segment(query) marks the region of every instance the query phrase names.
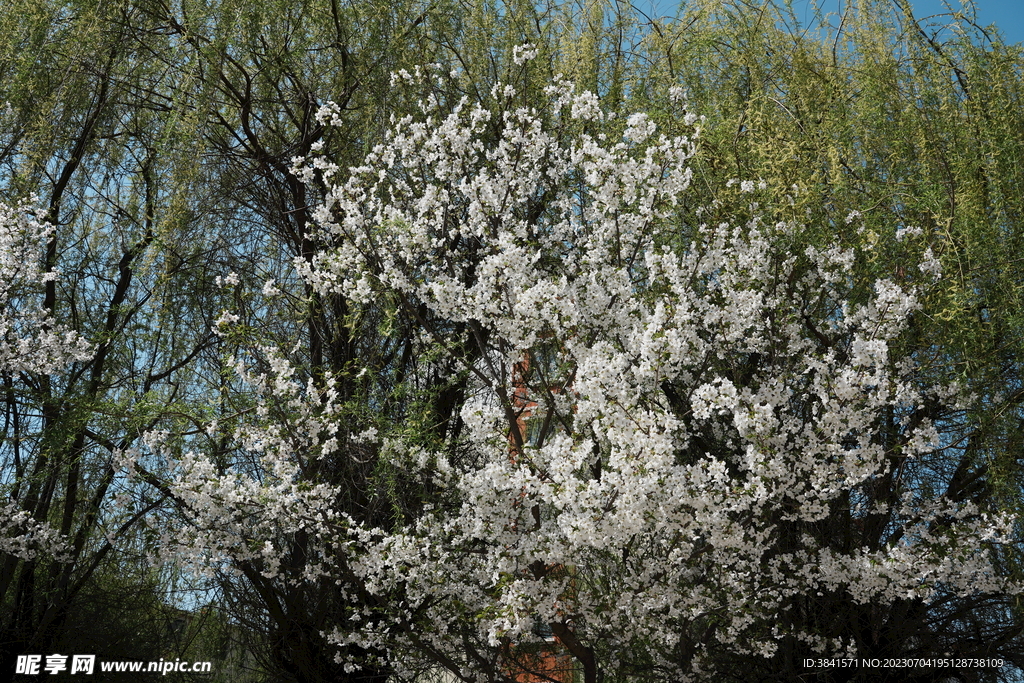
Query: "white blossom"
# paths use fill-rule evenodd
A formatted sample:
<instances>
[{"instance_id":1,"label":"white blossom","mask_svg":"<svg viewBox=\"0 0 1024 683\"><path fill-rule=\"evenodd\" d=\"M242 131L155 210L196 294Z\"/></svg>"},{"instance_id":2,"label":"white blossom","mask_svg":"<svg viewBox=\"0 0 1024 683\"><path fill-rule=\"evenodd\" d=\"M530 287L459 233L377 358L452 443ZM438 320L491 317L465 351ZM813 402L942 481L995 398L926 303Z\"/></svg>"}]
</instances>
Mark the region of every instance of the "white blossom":
<instances>
[{"instance_id":1,"label":"white blossom","mask_svg":"<svg viewBox=\"0 0 1024 683\"><path fill-rule=\"evenodd\" d=\"M42 268L45 243L52 235L53 227L40 220L45 212L35 207L33 200L14 205L0 204L0 373L50 374L69 363L87 360L92 354L92 348L80 335L55 322L41 304L44 284L56 280L59 273ZM0 554L8 554L28 561L42 555L60 560L66 557L68 550L67 540L45 520L39 520L13 502L6 502L0 509Z\"/></svg>"},{"instance_id":2,"label":"white blossom","mask_svg":"<svg viewBox=\"0 0 1024 683\"><path fill-rule=\"evenodd\" d=\"M516 65L521 65L536 57L538 53L538 51L535 45L527 43L513 47L513 60Z\"/></svg>"},{"instance_id":3,"label":"white blossom","mask_svg":"<svg viewBox=\"0 0 1024 683\"><path fill-rule=\"evenodd\" d=\"M855 604L888 605L909 595L928 601L938 592L1018 591L993 569L992 552L1012 534L1008 519L985 516L967 503L923 494L911 484L941 476L930 459L948 443L944 430L959 430L961 390L931 387L912 359L894 357L908 322L922 306L915 291L890 280L857 283L857 249L835 243L792 248L798 225L751 220L687 227L680 208L690 187L697 134L655 137L654 123L644 113L627 116L624 141L580 128L609 120L596 95L560 82L548 88L548 109L517 107L515 89L495 85L488 103L461 102L443 115L437 102L425 102L423 116L401 118L361 165L342 173L317 213L322 251L310 262L296 262L302 277L314 289L364 302L386 296L449 326L473 330L477 358L455 354L445 334L424 325L417 339L469 374L457 463L402 436L367 430L346 441L337 437L335 398L298 382L285 358L268 351L268 373L248 377L263 395L255 421L235 434L259 460L263 480L218 471L207 457L189 452L177 458L174 489L193 519L193 529L168 543L193 547L207 567L231 558L258 558L272 575L275 537L309 527L322 558L343 558L345 575L400 615L417 614L415 638L357 611L331 635L336 644L385 650L395 667L413 667L424 645L477 676L455 630L468 624L481 647L530 642L534 622L572 620L574 637L606 645L609 633L677 680L700 676L703 659L672 660L682 638L706 637L731 651L769 657L782 637L766 628L796 597L830 591ZM450 507L428 505L421 518L389 529L355 521L336 505L332 486L299 486L298 461L309 453L341 452L355 461L379 443L381 463L417 473L447 493ZM884 513L894 540L844 546L821 530L839 509L847 521ZM873 485L891 472L897 462L908 482L903 508L872 499ZM851 643L800 630L784 634L819 654L848 653ZM341 570L324 559L308 567L310 576L339 576ZM932 396L944 420L917 413L921 395ZM269 419L275 401L291 409L284 425ZM930 250L920 269L938 276ZM755 190L754 180L735 181L743 194ZM692 630L713 617L717 631ZM614 680L615 656L601 662ZM889 439L875 438L886 419ZM530 427L548 432L530 441ZM416 77L399 71L396 83Z\"/></svg>"}]
</instances>

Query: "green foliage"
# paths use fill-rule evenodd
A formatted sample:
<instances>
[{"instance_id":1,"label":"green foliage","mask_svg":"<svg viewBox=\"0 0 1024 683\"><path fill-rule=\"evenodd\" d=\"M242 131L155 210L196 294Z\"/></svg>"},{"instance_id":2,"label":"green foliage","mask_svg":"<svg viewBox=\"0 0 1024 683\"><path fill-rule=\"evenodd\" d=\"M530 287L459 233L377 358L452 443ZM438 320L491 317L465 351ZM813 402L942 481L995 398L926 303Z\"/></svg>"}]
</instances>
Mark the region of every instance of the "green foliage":
<instances>
[{"instance_id":1,"label":"green foliage","mask_svg":"<svg viewBox=\"0 0 1024 683\"><path fill-rule=\"evenodd\" d=\"M155 493L122 488L109 465L113 451L137 446L148 428L180 432L183 445L214 449L225 464L243 456L222 432L207 439L203 425L246 418L254 397L223 365L230 358L258 358L261 343L289 349L307 378L339 377L347 436L369 429L409 437L429 452L444 443L458 463L459 409L467 397L467 372L437 364L456 355L472 365L468 328L437 329L447 352L413 354L419 321L406 318L397 300L364 305L314 294L295 274L291 259L313 258L312 210L323 197L290 175L291 160L322 144L322 155L341 169L358 164L389 124L431 93L446 107L464 97L483 102L496 82L513 83L527 105L559 74L597 92L608 109L648 112L668 134L680 130L670 88L687 89L691 109L706 116L693 195L679 211L679 245L691 239L697 225L768 211L769 219L802 224L795 250L834 239L873 247L864 272L923 287L925 308L906 343L945 380L966 383L983 398L974 420L984 427L931 485L990 510L1022 510L1024 475L1017 455L1024 440L1024 260L1024 54L957 14L942 31L920 25L904 4L870 0L844 3L844 13L805 25L786 1L681 4L676 18L652 18L602 0L567 2L273 0L264 4L237 0L8 0L0 19L0 200L10 202L34 193L58 229L53 244L38 257L62 276L37 303L96 344L96 358L50 377L4 376L5 426L0 439L3 494L76 540L78 554L67 567L0 559L0 648L70 646L91 618L109 625L95 634L115 646L136 623L147 632L146 651L159 652L162 578L136 568L128 573L118 552L149 505L171 511L174 502L158 489L160 459L148 453ZM273 585L252 572L224 580L239 614L261 614L245 630L284 645L264 648L268 667L291 674L318 649L307 642L343 601L325 588ZM310 480L349 483L344 509L388 527L410 522L437 493L430 483L411 479L399 463L370 448L363 468L341 453ZM432 62L446 75L424 92L390 82L392 72ZM345 126L320 126L314 114L326 101L337 101ZM933 284L916 266L928 248L941 261L944 277ZM221 614L201 636L211 643L236 627ZM241 319L223 338L210 332L225 308ZM764 181L766 188L749 195L727 187L730 179ZM540 57L516 66L512 48L535 43ZM1018 643L1022 616L1018 606L1004 638ZM117 490L136 501L129 511L113 504ZM1021 558L1007 552L1006 570L1021 575ZM898 228L919 227L922 234L897 242ZM271 278L281 291L276 297L257 294ZM342 676L328 665L300 675ZM240 283L219 287L214 279L233 272ZM40 607L53 599L61 619ZM272 614L271 594L287 607Z\"/></svg>"}]
</instances>

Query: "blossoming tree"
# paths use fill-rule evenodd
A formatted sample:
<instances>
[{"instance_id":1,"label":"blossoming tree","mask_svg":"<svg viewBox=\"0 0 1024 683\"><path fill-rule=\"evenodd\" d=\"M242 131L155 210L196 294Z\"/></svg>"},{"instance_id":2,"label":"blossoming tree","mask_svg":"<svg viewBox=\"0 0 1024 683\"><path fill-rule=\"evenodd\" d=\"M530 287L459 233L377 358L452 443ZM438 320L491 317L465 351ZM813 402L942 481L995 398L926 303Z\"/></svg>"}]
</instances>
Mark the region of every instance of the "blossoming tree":
<instances>
[{"instance_id":1,"label":"blossoming tree","mask_svg":"<svg viewBox=\"0 0 1024 683\"><path fill-rule=\"evenodd\" d=\"M50 373L73 361L87 359L91 354L90 346L79 335L56 324L46 309L40 305L42 285L58 276L53 272L43 272L41 254L54 227L44 223L29 202L12 206L0 203L0 375L6 376L11 373ZM4 491L6 500L0 500L0 564L4 569L1 582L10 580L10 569L19 559L28 560L40 554L60 557L64 549L64 541L45 519L35 519L31 505L18 504L18 490L26 481L25 463L21 462L16 447L13 464L14 474L13 491ZM15 440L19 438L19 424L5 425L5 432L10 429Z\"/></svg>"},{"instance_id":2,"label":"blossoming tree","mask_svg":"<svg viewBox=\"0 0 1024 683\"><path fill-rule=\"evenodd\" d=\"M354 435L339 429L332 382L301 384L279 354L255 381L271 404L289 409L280 421L254 420L234 434L261 460L261 480L242 467L228 473L198 452L181 456L172 489L187 505L194 527L168 544L189 546L205 564L261 557L268 577L284 571L274 552L279 539L302 532L310 541L294 582L331 577L353 599L333 635L349 672L385 663L393 675L412 677L424 667L442 667L463 680L516 680L530 671L525 652L549 630L586 680L715 680L728 667L749 661L796 674L806 656L940 656L952 647L981 656L985 646L934 638L934 624L959 610L1006 608L1005 597L1020 590L1000 568L1005 546L1014 540L1010 519L965 495L946 463L973 433L966 412L974 399L936 372L934 350L908 347L904 337L921 311L920 294L941 278L941 264L926 250L914 255L903 281L863 279L858 248L809 242L797 217L758 205L773 189L743 178L731 186L736 220L706 224L690 197L701 122L677 90L671 96L687 135L663 135L643 112L620 118L602 109L596 96L558 80L541 107L520 100L512 86L496 86L486 102L424 100L422 116L401 118L361 166L342 171L317 155L294 161L299 177L332 186L318 213L320 254L295 265L323 296L341 296L360 306L387 299L418 326L415 354L463 379L462 429L441 449L412 440L400 425ZM408 476L430 484L415 519L385 528L337 506L337 489L304 477L305 468L328 456L362 460L369 448ZM522 63L533 55L528 45L516 51Z\"/></svg>"}]
</instances>

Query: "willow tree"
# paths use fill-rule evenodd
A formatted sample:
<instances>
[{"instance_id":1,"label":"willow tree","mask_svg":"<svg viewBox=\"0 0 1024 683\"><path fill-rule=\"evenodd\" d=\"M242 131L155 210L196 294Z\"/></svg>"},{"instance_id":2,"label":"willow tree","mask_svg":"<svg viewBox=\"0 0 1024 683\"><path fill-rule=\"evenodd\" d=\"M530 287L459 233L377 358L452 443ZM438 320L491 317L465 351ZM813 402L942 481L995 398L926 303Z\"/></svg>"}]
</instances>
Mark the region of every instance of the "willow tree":
<instances>
[{"instance_id":1,"label":"willow tree","mask_svg":"<svg viewBox=\"0 0 1024 683\"><path fill-rule=\"evenodd\" d=\"M346 324L291 277L291 257L307 254L303 227L310 200L288 170L291 156L309 148L322 134L310 114L327 97L345 102L348 127L322 143L342 161L360 151L389 108L403 105L386 87L390 70L429 59L453 11L429 17L419 5L313 3L255 7L246 3L15 2L0 20L0 97L5 104L0 145L0 194L9 204L37 195L47 239L34 254L44 275L36 301L41 319L79 334L95 352L66 366L4 365L3 492L13 525L53 529L71 550L61 555L5 553L0 591L0 630L4 656L74 647L83 613L106 623L105 606L83 596L97 595L97 580L121 576L126 589L152 589L154 572L166 579L147 556L161 530L141 523L147 514L177 505L161 484L161 462L147 461L145 486L127 484L114 467L118 452L140 446L143 432L163 428L196 440L196 423L244 410L248 399L222 376L224 358L262 339L302 338L308 373L331 363L344 366ZM256 576L264 636L278 646L259 645L276 670L332 667L304 634L319 632L315 611L327 603L284 594L285 609L275 611L279 588L262 585ZM258 290L273 278L282 297L256 311L217 278ZM219 314L227 306L241 310L253 334L225 340L215 334Z\"/></svg>"},{"instance_id":2,"label":"willow tree","mask_svg":"<svg viewBox=\"0 0 1024 683\"><path fill-rule=\"evenodd\" d=\"M134 531L141 514L121 510L111 503L120 486L110 456L195 393L178 382L184 370L210 342L209 320L198 306L173 319L166 318L168 299L191 300L205 265L201 249L190 249L174 233L173 221L157 218L170 196L167 145L171 95L154 55L166 48L157 39L143 40L145 26L136 9L126 4L13 2L0 22L0 68L5 109L0 158L1 196L12 202L35 194L48 237L33 256L44 275L42 289L23 303L38 308L53 324L76 331L95 351L63 368L4 368L3 496L17 512L56 530L68 549L63 555L4 556L0 594L0 630L4 657L74 645L76 634L66 626L73 611L102 620L103 608L83 599L84 589L112 559L122 563L122 576L143 578L137 555L121 545Z\"/></svg>"}]
</instances>

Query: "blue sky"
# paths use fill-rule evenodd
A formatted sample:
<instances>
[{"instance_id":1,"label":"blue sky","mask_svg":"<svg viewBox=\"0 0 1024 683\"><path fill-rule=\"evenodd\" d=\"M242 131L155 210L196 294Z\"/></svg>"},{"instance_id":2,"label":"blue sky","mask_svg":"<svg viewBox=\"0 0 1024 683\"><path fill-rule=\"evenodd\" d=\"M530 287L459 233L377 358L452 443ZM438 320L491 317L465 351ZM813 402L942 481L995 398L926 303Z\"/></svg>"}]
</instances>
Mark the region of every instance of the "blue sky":
<instances>
[{"instance_id":1,"label":"blue sky","mask_svg":"<svg viewBox=\"0 0 1024 683\"><path fill-rule=\"evenodd\" d=\"M996 25L1007 43L1024 43L1024 0L976 0L977 22L981 27L987 27L992 24ZM949 0L945 3L941 0L910 0L916 16L920 19L931 17L931 22L942 23L945 19L941 14L949 14L950 6L954 12L964 9L961 0ZM653 5L656 14L671 14L666 8L677 6L680 0L634 0L634 4L641 8ZM818 4L827 11L834 13L845 0L817 0ZM800 6L808 6L811 0L793 0L793 7L799 11ZM718 0L681 0L685 2L714 2Z\"/></svg>"},{"instance_id":2,"label":"blue sky","mask_svg":"<svg viewBox=\"0 0 1024 683\"><path fill-rule=\"evenodd\" d=\"M1003 34L1007 43L1015 43L1024 42L1024 0L979 0L976 4L978 19L977 23L984 27L994 23ZM948 11L939 0L911 0L917 16L925 16ZM960 7L959 2L951 3L956 8Z\"/></svg>"},{"instance_id":3,"label":"blue sky","mask_svg":"<svg viewBox=\"0 0 1024 683\"><path fill-rule=\"evenodd\" d=\"M1003 35L1006 43L1015 43L1024 42L1024 0L976 0L975 5L977 16L976 23L983 27L995 24ZM949 14L950 10L958 11L964 8L960 0L949 0L945 3L941 0L911 0L915 15L920 19L933 17L933 21L941 23L946 19L940 15ZM822 7L830 11L838 10L841 0L819 0ZM794 7L808 4L809 0L794 0Z\"/></svg>"}]
</instances>

